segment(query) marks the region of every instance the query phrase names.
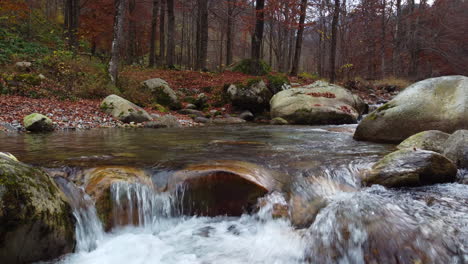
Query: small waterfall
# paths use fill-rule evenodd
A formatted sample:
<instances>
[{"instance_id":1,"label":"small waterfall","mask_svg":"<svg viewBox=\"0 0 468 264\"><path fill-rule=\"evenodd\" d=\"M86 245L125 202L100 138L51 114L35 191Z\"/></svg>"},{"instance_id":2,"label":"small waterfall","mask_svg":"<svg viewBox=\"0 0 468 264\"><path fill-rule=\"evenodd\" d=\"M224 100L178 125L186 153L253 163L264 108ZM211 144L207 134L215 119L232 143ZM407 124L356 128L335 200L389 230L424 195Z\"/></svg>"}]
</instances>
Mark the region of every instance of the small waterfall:
<instances>
[{"instance_id":1,"label":"small waterfall","mask_svg":"<svg viewBox=\"0 0 468 264\"><path fill-rule=\"evenodd\" d=\"M93 250L97 247L98 241L102 240L104 233L103 227L101 222L97 215L96 209L93 201L90 196L85 193L83 189L78 187L73 183L61 177L56 177L55 180L66 195L73 209L73 214L76 220L76 225L75 230L77 245L76 251L80 252L84 251L88 252Z\"/></svg>"},{"instance_id":2,"label":"small waterfall","mask_svg":"<svg viewBox=\"0 0 468 264\"><path fill-rule=\"evenodd\" d=\"M111 185L111 198L113 205L114 226L121 226L130 225L148 228L154 227L156 223L162 219L170 217L172 213L172 200L170 195L157 193L152 187L139 183L117 182Z\"/></svg>"}]
</instances>

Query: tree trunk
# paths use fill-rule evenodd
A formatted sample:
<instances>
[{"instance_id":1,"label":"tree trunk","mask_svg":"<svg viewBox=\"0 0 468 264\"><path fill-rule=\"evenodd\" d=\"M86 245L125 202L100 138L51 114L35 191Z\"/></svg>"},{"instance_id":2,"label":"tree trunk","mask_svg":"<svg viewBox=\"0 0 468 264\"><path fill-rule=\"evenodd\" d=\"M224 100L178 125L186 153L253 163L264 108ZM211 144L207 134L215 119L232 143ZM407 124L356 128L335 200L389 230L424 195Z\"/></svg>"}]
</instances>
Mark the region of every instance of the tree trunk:
<instances>
[{"instance_id":1,"label":"tree trunk","mask_svg":"<svg viewBox=\"0 0 468 264\"><path fill-rule=\"evenodd\" d=\"M198 28L198 32L197 36L198 40L197 60L196 67L199 70L206 70L208 45L208 0L198 0L198 13L199 19Z\"/></svg>"},{"instance_id":2,"label":"tree trunk","mask_svg":"<svg viewBox=\"0 0 468 264\"><path fill-rule=\"evenodd\" d=\"M232 0L228 0L227 2L228 6L227 29L226 38L226 65L231 65L233 60L232 40L233 30L233 5Z\"/></svg>"},{"instance_id":3,"label":"tree trunk","mask_svg":"<svg viewBox=\"0 0 468 264\"><path fill-rule=\"evenodd\" d=\"M78 33L79 21L80 5L79 0L65 0L64 13L64 23L65 37L67 40L69 49L76 52L78 47Z\"/></svg>"},{"instance_id":4,"label":"tree trunk","mask_svg":"<svg viewBox=\"0 0 468 264\"><path fill-rule=\"evenodd\" d=\"M166 59L166 39L165 24L166 4L166 0L161 0L160 7L160 44L159 48L160 48L159 52L159 56L160 64L164 66Z\"/></svg>"},{"instance_id":5,"label":"tree trunk","mask_svg":"<svg viewBox=\"0 0 468 264\"><path fill-rule=\"evenodd\" d=\"M156 39L157 19L158 13L159 0L153 0L152 12L151 29L150 46L149 63L149 67L153 67L155 66L156 48Z\"/></svg>"},{"instance_id":6,"label":"tree trunk","mask_svg":"<svg viewBox=\"0 0 468 264\"><path fill-rule=\"evenodd\" d=\"M136 0L128 0L129 4L128 8L129 10L128 29L128 36L127 57L127 63L130 65L137 61L136 52L136 44L137 40L136 31L136 25L135 21L134 12L136 8Z\"/></svg>"},{"instance_id":7,"label":"tree trunk","mask_svg":"<svg viewBox=\"0 0 468 264\"><path fill-rule=\"evenodd\" d=\"M264 24L264 0L256 0L256 17L255 30L252 36L251 58L255 62L252 63L253 67L251 74L258 75L260 70L259 67L260 67L261 51L261 46L263 38Z\"/></svg>"},{"instance_id":8,"label":"tree trunk","mask_svg":"<svg viewBox=\"0 0 468 264\"><path fill-rule=\"evenodd\" d=\"M382 79L385 78L386 72L385 50L386 46L385 44L386 38L386 0L382 0L382 10L381 29L381 77Z\"/></svg>"},{"instance_id":9,"label":"tree trunk","mask_svg":"<svg viewBox=\"0 0 468 264\"><path fill-rule=\"evenodd\" d=\"M174 5L174 0L167 0L168 16L168 31L167 60L167 64L169 67L173 67L174 65L175 43L175 26Z\"/></svg>"},{"instance_id":10,"label":"tree trunk","mask_svg":"<svg viewBox=\"0 0 468 264\"><path fill-rule=\"evenodd\" d=\"M293 76L297 76L299 68L299 64L301 55L302 44L304 28L307 6L307 0L302 0L301 2L300 15L299 24L299 28L297 32L296 40L296 44L294 58L292 65L291 75Z\"/></svg>"},{"instance_id":11,"label":"tree trunk","mask_svg":"<svg viewBox=\"0 0 468 264\"><path fill-rule=\"evenodd\" d=\"M396 22L395 37L394 45L393 58L393 75L395 76L399 76L401 71L400 72L401 67L400 62L401 43L402 27L401 0L396 0L397 24Z\"/></svg>"},{"instance_id":12,"label":"tree trunk","mask_svg":"<svg viewBox=\"0 0 468 264\"><path fill-rule=\"evenodd\" d=\"M331 35L330 62L330 82L333 83L335 82L336 78L335 59L336 55L337 31L338 22L340 9L340 0L335 0L332 23L331 27L332 33L331 31L332 37Z\"/></svg>"},{"instance_id":13,"label":"tree trunk","mask_svg":"<svg viewBox=\"0 0 468 264\"><path fill-rule=\"evenodd\" d=\"M111 52L111 59L109 63L109 74L112 82L115 84L118 82L118 68L120 61L120 48L123 41L124 41L123 36L124 24L126 9L127 3L126 5L126 0L114 0L115 10L114 23L113 34L113 38Z\"/></svg>"}]
</instances>

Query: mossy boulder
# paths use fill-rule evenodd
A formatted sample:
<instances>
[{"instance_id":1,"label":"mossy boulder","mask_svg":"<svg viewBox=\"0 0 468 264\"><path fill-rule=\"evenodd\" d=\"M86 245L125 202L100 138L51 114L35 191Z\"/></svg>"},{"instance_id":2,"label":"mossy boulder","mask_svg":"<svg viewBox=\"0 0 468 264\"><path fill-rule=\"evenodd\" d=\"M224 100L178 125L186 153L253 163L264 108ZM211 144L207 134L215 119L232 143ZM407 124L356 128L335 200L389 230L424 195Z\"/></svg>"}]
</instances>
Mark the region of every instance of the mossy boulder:
<instances>
[{"instance_id":1,"label":"mossy boulder","mask_svg":"<svg viewBox=\"0 0 468 264\"><path fill-rule=\"evenodd\" d=\"M271 72L271 68L266 62L262 61L263 60L258 61L251 59L244 59L230 67L228 69L232 71L239 72L250 75L258 76L262 76L267 74Z\"/></svg>"},{"instance_id":2,"label":"mossy boulder","mask_svg":"<svg viewBox=\"0 0 468 264\"><path fill-rule=\"evenodd\" d=\"M165 80L158 78L153 78L142 82L142 86L147 89L152 93L154 99L157 103L170 108L177 110L181 108L181 104L178 99L177 95L173 89L169 85Z\"/></svg>"},{"instance_id":3,"label":"mossy boulder","mask_svg":"<svg viewBox=\"0 0 468 264\"><path fill-rule=\"evenodd\" d=\"M362 120L357 128L354 138L358 140L364 140L378 142L398 143L411 136L422 131L433 130L437 130L448 133L452 133L457 130L462 129L468 129L468 77L462 76L448 76L428 79L416 83L408 87L392 100L382 106L368 115Z\"/></svg>"},{"instance_id":4,"label":"mossy boulder","mask_svg":"<svg viewBox=\"0 0 468 264\"><path fill-rule=\"evenodd\" d=\"M399 149L413 149L413 148L432 151L440 153L444 152L444 145L450 135L441 131L435 130L430 130L428 131L424 131L416 134L408 138L401 143L396 147Z\"/></svg>"},{"instance_id":5,"label":"mossy boulder","mask_svg":"<svg viewBox=\"0 0 468 264\"><path fill-rule=\"evenodd\" d=\"M264 82L260 79L252 79L246 84L233 84L228 87L227 92L228 97L232 104L236 109L243 110L248 110L254 113L259 113L263 112L269 108L269 102L272 96L272 94Z\"/></svg>"},{"instance_id":6,"label":"mossy boulder","mask_svg":"<svg viewBox=\"0 0 468 264\"><path fill-rule=\"evenodd\" d=\"M43 171L20 162L13 157L1 154L0 159L0 259L2 263L27 263L50 260L73 251L75 243L75 222L71 207L66 203L66 199L52 178Z\"/></svg>"},{"instance_id":7,"label":"mossy boulder","mask_svg":"<svg viewBox=\"0 0 468 264\"><path fill-rule=\"evenodd\" d=\"M245 212L253 211L258 198L263 196L269 192L276 190L280 190L282 186L282 180L281 175L252 163L240 161L214 161L212 162L192 165L174 173L169 179L168 190L173 192L183 190L183 199L181 202L182 213L190 215L217 216L220 215L239 216Z\"/></svg>"},{"instance_id":8,"label":"mossy boulder","mask_svg":"<svg viewBox=\"0 0 468 264\"><path fill-rule=\"evenodd\" d=\"M290 83L286 75L280 74L276 74L278 75L268 75L267 77L268 83L268 87L273 94L275 94L281 91L286 90L291 88Z\"/></svg>"},{"instance_id":9,"label":"mossy boulder","mask_svg":"<svg viewBox=\"0 0 468 264\"><path fill-rule=\"evenodd\" d=\"M141 123L152 119L150 115L142 108L123 98L116 95L109 95L101 102L100 107L103 111L111 115L121 121L125 123L135 122L136 123Z\"/></svg>"},{"instance_id":10,"label":"mossy boulder","mask_svg":"<svg viewBox=\"0 0 468 264\"><path fill-rule=\"evenodd\" d=\"M52 120L46 116L43 115L38 113L34 113L27 116L23 118L23 124L26 130L33 132L49 132L54 130L54 126Z\"/></svg>"},{"instance_id":11,"label":"mossy boulder","mask_svg":"<svg viewBox=\"0 0 468 264\"><path fill-rule=\"evenodd\" d=\"M319 81L311 85L285 90L274 95L270 102L271 108L271 118L281 117L292 124L306 124L310 125L329 124L349 124L356 123L360 114L362 101L356 96L346 89L342 87L324 82Z\"/></svg>"},{"instance_id":12,"label":"mossy boulder","mask_svg":"<svg viewBox=\"0 0 468 264\"><path fill-rule=\"evenodd\" d=\"M439 183L453 182L456 178L457 168L452 161L440 154L432 151L421 150L403 149L392 153L384 157L373 166L369 172L365 173L363 181L365 185L379 184L388 187L406 187L427 185Z\"/></svg>"},{"instance_id":13,"label":"mossy boulder","mask_svg":"<svg viewBox=\"0 0 468 264\"><path fill-rule=\"evenodd\" d=\"M277 117L273 118L270 122L270 124L275 125L285 125L289 124L288 121L280 117Z\"/></svg>"},{"instance_id":14,"label":"mossy boulder","mask_svg":"<svg viewBox=\"0 0 468 264\"><path fill-rule=\"evenodd\" d=\"M468 169L468 130L459 130L449 136L444 145L444 149L443 154L450 159L457 165L459 169Z\"/></svg>"}]
</instances>

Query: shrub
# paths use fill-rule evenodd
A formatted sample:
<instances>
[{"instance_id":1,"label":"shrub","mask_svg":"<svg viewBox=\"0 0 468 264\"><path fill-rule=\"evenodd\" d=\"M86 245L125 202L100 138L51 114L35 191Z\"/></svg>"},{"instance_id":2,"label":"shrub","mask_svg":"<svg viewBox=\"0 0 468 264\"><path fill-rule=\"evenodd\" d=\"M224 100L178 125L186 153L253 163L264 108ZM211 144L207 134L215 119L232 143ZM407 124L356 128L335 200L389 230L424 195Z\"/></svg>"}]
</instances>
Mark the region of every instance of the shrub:
<instances>
[{"instance_id":1,"label":"shrub","mask_svg":"<svg viewBox=\"0 0 468 264\"><path fill-rule=\"evenodd\" d=\"M290 84L289 80L286 75L282 74L279 74L275 75L269 75L267 76L268 84L268 89L274 93L276 93L282 90L282 86L285 84Z\"/></svg>"},{"instance_id":2,"label":"shrub","mask_svg":"<svg viewBox=\"0 0 468 264\"><path fill-rule=\"evenodd\" d=\"M261 60L258 62L254 60L250 59L244 59L235 65L232 70L238 72L242 72L242 73L251 75L260 76L265 75L271 72L271 67L265 62Z\"/></svg>"}]
</instances>

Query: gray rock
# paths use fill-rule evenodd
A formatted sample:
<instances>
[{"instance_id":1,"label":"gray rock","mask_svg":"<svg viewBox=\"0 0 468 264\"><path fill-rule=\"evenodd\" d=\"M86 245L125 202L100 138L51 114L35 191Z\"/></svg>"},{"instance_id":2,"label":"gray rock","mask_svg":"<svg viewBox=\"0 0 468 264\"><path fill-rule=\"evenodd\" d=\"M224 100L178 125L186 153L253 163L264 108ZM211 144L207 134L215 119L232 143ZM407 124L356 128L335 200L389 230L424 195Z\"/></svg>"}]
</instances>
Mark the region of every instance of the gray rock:
<instances>
[{"instance_id":1,"label":"gray rock","mask_svg":"<svg viewBox=\"0 0 468 264\"><path fill-rule=\"evenodd\" d=\"M270 102L271 108L271 118L280 117L293 124L306 124L310 125L327 124L347 124L356 123L361 110L363 102L356 96L346 89L342 87L324 82L318 81L311 85L298 88L294 88L280 92L274 95Z\"/></svg>"},{"instance_id":2,"label":"gray rock","mask_svg":"<svg viewBox=\"0 0 468 264\"><path fill-rule=\"evenodd\" d=\"M185 115L192 115L196 117L205 117L205 114L204 116L203 112L197 110L189 109L181 109L183 110L179 110L178 113Z\"/></svg>"},{"instance_id":3,"label":"gray rock","mask_svg":"<svg viewBox=\"0 0 468 264\"><path fill-rule=\"evenodd\" d=\"M446 141L450 135L446 133L436 130L430 130L428 131L424 131L414 135L408 138L401 143L396 147L399 149L413 149L413 148L432 151L440 153L444 152L444 145Z\"/></svg>"},{"instance_id":4,"label":"gray rock","mask_svg":"<svg viewBox=\"0 0 468 264\"><path fill-rule=\"evenodd\" d=\"M31 62L23 61L21 62L17 62L15 63L15 67L19 70L26 71L30 70L32 66L32 63Z\"/></svg>"},{"instance_id":5,"label":"gray rock","mask_svg":"<svg viewBox=\"0 0 468 264\"><path fill-rule=\"evenodd\" d=\"M175 116L171 115L165 115L157 118L153 121L145 123L145 127L148 128L174 128L181 127L181 125L179 121Z\"/></svg>"},{"instance_id":6,"label":"gray rock","mask_svg":"<svg viewBox=\"0 0 468 264\"><path fill-rule=\"evenodd\" d=\"M112 115L114 117L125 123L135 122L136 123L141 123L147 121L152 120L151 116L142 108L123 98L116 95L108 95L101 103L100 108L107 113Z\"/></svg>"},{"instance_id":7,"label":"gray rock","mask_svg":"<svg viewBox=\"0 0 468 264\"><path fill-rule=\"evenodd\" d=\"M197 108L196 105L192 104L187 104L185 108L186 109L196 109Z\"/></svg>"},{"instance_id":8,"label":"gray rock","mask_svg":"<svg viewBox=\"0 0 468 264\"><path fill-rule=\"evenodd\" d=\"M254 114L253 116L252 112L248 111L246 111L242 112L239 116L239 118L244 119L242 120L250 121L254 120Z\"/></svg>"},{"instance_id":9,"label":"gray rock","mask_svg":"<svg viewBox=\"0 0 468 264\"><path fill-rule=\"evenodd\" d=\"M261 80L253 84L244 86L231 84L227 90L227 94L234 107L238 109L248 109L254 113L258 113L267 110L269 106L269 102L272 96L271 92L266 85L262 80Z\"/></svg>"},{"instance_id":10,"label":"gray rock","mask_svg":"<svg viewBox=\"0 0 468 264\"><path fill-rule=\"evenodd\" d=\"M280 117L275 117L277 118L273 118L270 122L270 124L275 125L287 125L288 123L288 121Z\"/></svg>"},{"instance_id":11,"label":"gray rock","mask_svg":"<svg viewBox=\"0 0 468 264\"><path fill-rule=\"evenodd\" d=\"M32 132L49 132L54 130L54 126L52 120L48 118L48 117L38 113L34 113L24 117L23 122L25 129Z\"/></svg>"},{"instance_id":12,"label":"gray rock","mask_svg":"<svg viewBox=\"0 0 468 264\"><path fill-rule=\"evenodd\" d=\"M453 162L447 158L433 151L404 149L392 153L386 156L375 164L370 171L365 174L363 181L366 185L379 184L388 187L394 187L417 186L439 183L453 182L456 178L457 168Z\"/></svg>"},{"instance_id":13,"label":"gray rock","mask_svg":"<svg viewBox=\"0 0 468 264\"><path fill-rule=\"evenodd\" d=\"M240 118L234 117L226 117L222 118L216 118L212 119L212 123L219 124L236 124L245 123L246 121Z\"/></svg>"},{"instance_id":14,"label":"gray rock","mask_svg":"<svg viewBox=\"0 0 468 264\"><path fill-rule=\"evenodd\" d=\"M357 128L354 138L358 140L364 140L378 142L385 142L398 143L412 135L427 130L439 130L448 133L452 133L457 130L464 129L468 129L468 77L462 76L447 76L443 77L433 78L418 82L408 87L392 100L382 106L368 115L362 120Z\"/></svg>"},{"instance_id":15,"label":"gray rock","mask_svg":"<svg viewBox=\"0 0 468 264\"><path fill-rule=\"evenodd\" d=\"M450 159L457 165L459 169L468 169L468 130L458 130L449 137L445 143L444 148L443 154Z\"/></svg>"},{"instance_id":16,"label":"gray rock","mask_svg":"<svg viewBox=\"0 0 468 264\"><path fill-rule=\"evenodd\" d=\"M205 117L197 117L193 120L198 123L202 123L206 124L204 123L209 123L210 121L211 120Z\"/></svg>"},{"instance_id":17,"label":"gray rock","mask_svg":"<svg viewBox=\"0 0 468 264\"><path fill-rule=\"evenodd\" d=\"M158 78L153 78L142 82L142 86L149 90L152 94L154 99L157 103L168 107L172 109L180 109L180 103L178 99L177 94L171 89L169 85L165 80Z\"/></svg>"}]
</instances>

